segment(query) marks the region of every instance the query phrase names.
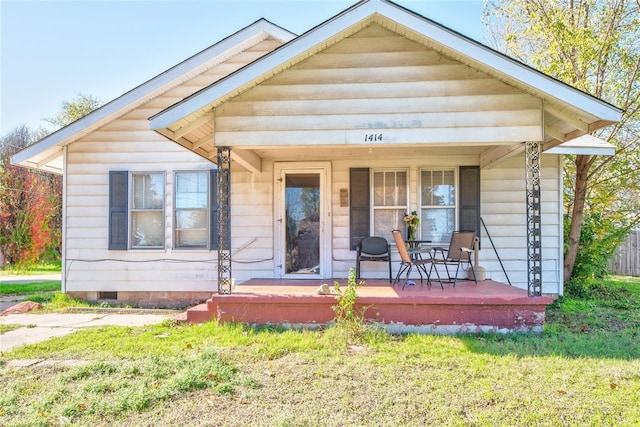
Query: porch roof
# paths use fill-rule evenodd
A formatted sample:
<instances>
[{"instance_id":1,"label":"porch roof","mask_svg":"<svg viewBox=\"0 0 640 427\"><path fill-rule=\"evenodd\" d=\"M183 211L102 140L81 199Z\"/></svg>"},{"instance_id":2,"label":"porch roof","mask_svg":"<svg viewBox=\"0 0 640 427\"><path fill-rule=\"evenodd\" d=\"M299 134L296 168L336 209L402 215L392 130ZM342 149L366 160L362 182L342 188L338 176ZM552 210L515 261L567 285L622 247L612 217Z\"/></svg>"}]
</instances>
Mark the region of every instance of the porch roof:
<instances>
[{"instance_id":1,"label":"porch roof","mask_svg":"<svg viewBox=\"0 0 640 427\"><path fill-rule=\"evenodd\" d=\"M433 21L386 0L364 0L245 67L150 118L151 128L170 139L211 160L215 153L214 126L215 108L234 97L243 93L373 23L385 28L503 82L539 99L541 103L543 114L541 134L543 151L621 120L621 110L614 106L557 80ZM490 166L501 159L522 151L523 141L514 141L511 145L496 146L487 151L488 141L481 157L483 166ZM259 170L260 149L235 149L232 159L250 170ZM265 148L282 150L287 148L270 146ZM346 146L337 144L334 149Z\"/></svg>"},{"instance_id":2,"label":"porch roof","mask_svg":"<svg viewBox=\"0 0 640 427\"><path fill-rule=\"evenodd\" d=\"M565 154L588 155L598 155L611 156L615 154L616 147L613 145L603 140L590 135L583 135L579 137L562 143L546 151L546 153L553 154Z\"/></svg>"}]
</instances>

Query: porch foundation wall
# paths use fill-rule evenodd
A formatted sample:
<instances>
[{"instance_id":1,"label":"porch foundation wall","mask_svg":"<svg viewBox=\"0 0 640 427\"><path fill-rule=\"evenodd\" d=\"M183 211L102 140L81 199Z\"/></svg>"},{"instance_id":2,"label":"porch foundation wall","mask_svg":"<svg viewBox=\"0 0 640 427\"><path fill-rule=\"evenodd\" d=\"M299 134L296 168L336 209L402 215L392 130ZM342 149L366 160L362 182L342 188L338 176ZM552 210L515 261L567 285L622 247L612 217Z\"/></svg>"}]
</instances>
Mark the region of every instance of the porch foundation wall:
<instances>
[{"instance_id":1,"label":"porch foundation wall","mask_svg":"<svg viewBox=\"0 0 640 427\"><path fill-rule=\"evenodd\" d=\"M521 305L513 304L495 305L422 303L364 302L355 305L360 309L365 309L365 319L393 330L404 326L428 328L432 333L470 332L493 331L522 331L539 330L543 327L545 319L546 299L538 304L527 304ZM334 297L297 297L289 300L274 296L265 296L250 299L240 298L235 299L214 297L208 304L214 308L212 316L220 322L240 322L259 325L274 324L305 325L323 325L334 321L335 314L330 307L336 304Z\"/></svg>"},{"instance_id":2,"label":"porch foundation wall","mask_svg":"<svg viewBox=\"0 0 640 427\"><path fill-rule=\"evenodd\" d=\"M179 292L125 291L112 292L117 294L117 299L105 299L103 300L114 301L119 304L125 304L139 307L156 308L181 308L204 302L212 296L212 292L193 291ZM90 301L99 301L101 292L96 291L70 291L66 294L73 298Z\"/></svg>"},{"instance_id":3,"label":"porch foundation wall","mask_svg":"<svg viewBox=\"0 0 640 427\"><path fill-rule=\"evenodd\" d=\"M356 306L365 313L366 320L392 332L410 332L444 334L467 332L487 332L542 331L545 320L546 306L554 301L550 296L530 297L526 295L527 291L488 280L477 284L469 281L461 281L455 289L448 285L442 290L437 286L412 287L405 290L389 287L387 280L380 280L358 289L359 296ZM298 284L278 285L276 281L263 279L251 281L253 285L239 286L236 293L228 295L212 295L207 304L187 312L187 321L197 323L214 319L220 322L237 322L259 325L275 324L292 327L316 327L332 323L336 317L332 308L336 303L336 295L317 295L314 286Z\"/></svg>"}]
</instances>

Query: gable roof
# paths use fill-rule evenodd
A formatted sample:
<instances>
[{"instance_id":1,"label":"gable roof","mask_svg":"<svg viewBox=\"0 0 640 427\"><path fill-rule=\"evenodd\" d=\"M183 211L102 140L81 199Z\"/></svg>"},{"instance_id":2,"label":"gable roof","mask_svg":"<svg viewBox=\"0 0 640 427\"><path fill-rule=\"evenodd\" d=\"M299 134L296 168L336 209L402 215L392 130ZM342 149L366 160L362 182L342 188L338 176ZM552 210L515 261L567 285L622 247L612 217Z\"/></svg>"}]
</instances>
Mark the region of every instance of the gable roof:
<instances>
[{"instance_id":1,"label":"gable roof","mask_svg":"<svg viewBox=\"0 0 640 427\"><path fill-rule=\"evenodd\" d=\"M620 120L622 111L616 107L549 76L439 24L387 0L364 0L261 58L150 118L151 128L175 141L179 140L170 127L187 118L192 122L216 106L256 85L373 22L468 65L537 97L542 99L545 113L545 131L550 147L598 129Z\"/></svg>"},{"instance_id":2,"label":"gable roof","mask_svg":"<svg viewBox=\"0 0 640 427\"><path fill-rule=\"evenodd\" d=\"M296 35L263 19L261 19L229 36L217 43L185 60L119 97L111 101L87 115L60 129L13 155L11 159L13 164L39 169L55 173L62 173L63 168L62 151L63 147L85 136L91 132L113 121L144 103L164 93L247 48L269 37L285 42L293 39Z\"/></svg>"},{"instance_id":3,"label":"gable roof","mask_svg":"<svg viewBox=\"0 0 640 427\"><path fill-rule=\"evenodd\" d=\"M431 20L387 0L363 0L298 37L291 33L263 19L254 23L155 77L75 122L57 131L12 156L12 163L57 173L62 173L62 148L133 110L144 103L183 83L207 69L221 63L231 55L270 36L286 44L155 115L150 118L150 128L167 137L188 147L194 145L193 141L184 144L185 134L209 126L211 108L252 87L373 23L377 24L424 46L541 99L544 112L545 150L618 121L621 117L621 110L599 99L572 87ZM489 164L495 160L493 154L489 156ZM503 156L502 147L495 155ZM510 154L516 151L511 148L505 147ZM250 152L247 162L252 163Z\"/></svg>"}]
</instances>

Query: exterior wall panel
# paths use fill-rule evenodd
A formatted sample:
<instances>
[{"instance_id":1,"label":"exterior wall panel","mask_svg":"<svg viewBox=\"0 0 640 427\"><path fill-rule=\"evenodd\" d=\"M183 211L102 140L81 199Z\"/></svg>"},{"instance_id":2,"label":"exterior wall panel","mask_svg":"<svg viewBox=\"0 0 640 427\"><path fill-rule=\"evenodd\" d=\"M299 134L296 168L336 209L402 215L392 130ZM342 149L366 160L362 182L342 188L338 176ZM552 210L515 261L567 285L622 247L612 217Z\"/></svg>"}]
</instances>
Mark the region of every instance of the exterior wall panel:
<instances>
[{"instance_id":1,"label":"exterior wall panel","mask_svg":"<svg viewBox=\"0 0 640 427\"><path fill-rule=\"evenodd\" d=\"M66 292L94 294L99 291L132 292L183 292L187 295L200 295L196 292L213 292L217 290L217 251L173 249L173 173L177 171L207 170L214 166L210 162L188 151L151 130L148 119L155 114L263 55L275 47L274 40L266 40L254 46L251 52L241 52L224 64L196 73L190 81L150 100L145 104L68 146L66 158L66 217L64 233L65 285ZM165 248L160 250L151 249L108 251L109 170L165 172ZM269 229L262 223L257 223L256 229Z\"/></svg>"}]
</instances>

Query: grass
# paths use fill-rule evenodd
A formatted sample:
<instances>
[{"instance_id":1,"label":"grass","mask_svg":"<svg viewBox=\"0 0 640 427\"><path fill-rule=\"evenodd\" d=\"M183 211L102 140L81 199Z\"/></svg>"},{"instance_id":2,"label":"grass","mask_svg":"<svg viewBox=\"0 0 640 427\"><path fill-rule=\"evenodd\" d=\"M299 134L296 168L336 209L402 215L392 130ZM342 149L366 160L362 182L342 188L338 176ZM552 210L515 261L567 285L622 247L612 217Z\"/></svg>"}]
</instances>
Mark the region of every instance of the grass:
<instances>
[{"instance_id":1,"label":"grass","mask_svg":"<svg viewBox=\"0 0 640 427\"><path fill-rule=\"evenodd\" d=\"M43 282L36 282L21 284L17 284L3 283L0 287L0 296L25 295L30 295L41 292L46 292L61 291L61 281L45 281Z\"/></svg>"},{"instance_id":2,"label":"grass","mask_svg":"<svg viewBox=\"0 0 640 427\"><path fill-rule=\"evenodd\" d=\"M57 261L58 262L47 262L39 263L32 265L11 265L3 266L0 270L0 276L13 275L36 275L57 273L61 272L61 262Z\"/></svg>"},{"instance_id":3,"label":"grass","mask_svg":"<svg viewBox=\"0 0 640 427\"><path fill-rule=\"evenodd\" d=\"M35 345L18 348L0 357L0 363L13 359L84 360L81 366L44 365L32 368L0 367L0 381L4 387L0 399L0 425L194 425L334 426L351 425L553 426L562 425L640 425L640 288L640 280L627 281L612 279L590 289L588 299L562 298L548 310L548 324L542 335L525 334L452 336L391 335L368 328L358 334L340 325L317 331L291 331L278 328L256 328L231 324L180 325L172 322L141 328L107 327L90 329Z\"/></svg>"},{"instance_id":4,"label":"grass","mask_svg":"<svg viewBox=\"0 0 640 427\"><path fill-rule=\"evenodd\" d=\"M0 324L0 335L1 335L5 333L19 328L23 326L22 325L10 324Z\"/></svg>"},{"instance_id":5,"label":"grass","mask_svg":"<svg viewBox=\"0 0 640 427\"><path fill-rule=\"evenodd\" d=\"M36 302L49 302L52 298L52 292L60 292L61 288L61 281L41 281L26 283L15 284L11 283L5 283L0 280L0 296L20 296L29 295L26 299ZM6 277L14 275L20 275L27 276L56 273L61 271L61 262L49 262L26 266L17 266L13 265L5 266L0 270L0 277Z\"/></svg>"}]
</instances>

